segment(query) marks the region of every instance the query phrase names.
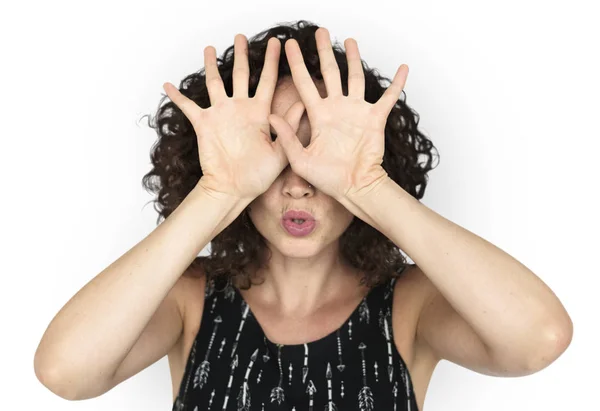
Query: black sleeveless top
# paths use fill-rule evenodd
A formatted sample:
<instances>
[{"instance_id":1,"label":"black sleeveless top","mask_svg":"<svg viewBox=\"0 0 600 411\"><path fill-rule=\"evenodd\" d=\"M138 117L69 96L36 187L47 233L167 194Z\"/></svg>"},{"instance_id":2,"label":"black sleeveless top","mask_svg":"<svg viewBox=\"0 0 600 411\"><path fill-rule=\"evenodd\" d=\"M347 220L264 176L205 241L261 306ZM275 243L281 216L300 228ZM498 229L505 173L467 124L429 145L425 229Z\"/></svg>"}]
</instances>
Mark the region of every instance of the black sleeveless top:
<instances>
[{"instance_id":1,"label":"black sleeveless top","mask_svg":"<svg viewBox=\"0 0 600 411\"><path fill-rule=\"evenodd\" d=\"M224 410L247 411L375 411L418 411L410 375L403 359L395 347L392 331L391 311L395 278L371 289L362 301L339 329L320 339L305 344L289 345L276 344L268 340L239 291L230 284L218 288L213 280L207 282L201 326L191 348L179 391L171 411L211 411Z\"/></svg>"}]
</instances>

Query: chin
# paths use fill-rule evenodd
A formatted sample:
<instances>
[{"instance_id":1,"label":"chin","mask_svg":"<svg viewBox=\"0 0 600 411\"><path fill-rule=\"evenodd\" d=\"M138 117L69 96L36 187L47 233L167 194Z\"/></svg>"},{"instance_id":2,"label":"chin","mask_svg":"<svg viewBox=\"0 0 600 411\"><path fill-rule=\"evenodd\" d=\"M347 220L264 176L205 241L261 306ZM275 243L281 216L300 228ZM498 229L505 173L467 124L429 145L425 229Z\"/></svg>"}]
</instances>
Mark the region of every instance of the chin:
<instances>
[{"instance_id":1,"label":"chin","mask_svg":"<svg viewBox=\"0 0 600 411\"><path fill-rule=\"evenodd\" d=\"M313 257L317 254L319 250L310 248L312 249L309 250L303 247L283 247L278 250L282 255L288 258L304 259Z\"/></svg>"},{"instance_id":2,"label":"chin","mask_svg":"<svg viewBox=\"0 0 600 411\"><path fill-rule=\"evenodd\" d=\"M284 234L284 237L277 238L276 246L281 254L288 257L299 258L306 258L311 257L317 254L322 250L323 246L315 237L311 235L304 237L295 237Z\"/></svg>"}]
</instances>

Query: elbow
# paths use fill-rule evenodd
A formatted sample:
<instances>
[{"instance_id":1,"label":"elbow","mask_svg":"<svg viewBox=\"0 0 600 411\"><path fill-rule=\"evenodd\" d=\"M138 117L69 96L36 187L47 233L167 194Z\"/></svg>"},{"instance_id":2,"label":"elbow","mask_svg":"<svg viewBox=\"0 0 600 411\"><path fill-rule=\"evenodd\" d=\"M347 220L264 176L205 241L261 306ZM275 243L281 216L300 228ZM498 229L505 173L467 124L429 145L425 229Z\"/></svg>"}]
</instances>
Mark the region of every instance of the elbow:
<instances>
[{"instance_id":1,"label":"elbow","mask_svg":"<svg viewBox=\"0 0 600 411\"><path fill-rule=\"evenodd\" d=\"M507 345L512 348L502 350L494 349L488 349L493 362L493 372L488 375L508 377L520 377L530 375L543 370L559 358L566 350L571 343L573 331L572 322L566 321L560 325L548 326L543 328L538 332L529 333L520 340L521 342L514 342Z\"/></svg>"},{"instance_id":2,"label":"elbow","mask_svg":"<svg viewBox=\"0 0 600 411\"><path fill-rule=\"evenodd\" d=\"M531 355L528 364L528 369L530 373L535 373L547 367L555 361L564 353L571 343L573 334L573 323L568 316L565 321L547 328L543 334L543 337L536 352Z\"/></svg>"},{"instance_id":3,"label":"elbow","mask_svg":"<svg viewBox=\"0 0 600 411\"><path fill-rule=\"evenodd\" d=\"M53 361L48 358L56 358L56 355L50 355L42 352L39 346L34 355L34 373L39 382L53 393L62 398L71 401L75 401L80 399L78 390L77 379L69 377L67 373Z\"/></svg>"},{"instance_id":4,"label":"elbow","mask_svg":"<svg viewBox=\"0 0 600 411\"><path fill-rule=\"evenodd\" d=\"M53 393L62 398L71 401L79 401L98 397L114 387L113 380L102 378L85 371L70 369L61 366L55 361L47 360L36 352L34 360L34 371L37 378L41 383Z\"/></svg>"},{"instance_id":5,"label":"elbow","mask_svg":"<svg viewBox=\"0 0 600 411\"><path fill-rule=\"evenodd\" d=\"M64 379L61 373L55 368L36 365L34 367L35 374L40 383L53 393L62 398L70 401L74 401L78 400L74 386Z\"/></svg>"}]
</instances>

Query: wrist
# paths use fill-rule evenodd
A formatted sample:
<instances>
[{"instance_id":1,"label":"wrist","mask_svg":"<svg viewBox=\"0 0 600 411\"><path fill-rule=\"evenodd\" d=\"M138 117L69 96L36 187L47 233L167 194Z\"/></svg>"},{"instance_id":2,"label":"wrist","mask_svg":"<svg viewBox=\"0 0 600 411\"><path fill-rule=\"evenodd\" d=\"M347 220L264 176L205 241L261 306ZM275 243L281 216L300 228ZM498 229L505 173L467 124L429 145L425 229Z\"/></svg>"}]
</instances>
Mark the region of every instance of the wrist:
<instances>
[{"instance_id":1,"label":"wrist","mask_svg":"<svg viewBox=\"0 0 600 411\"><path fill-rule=\"evenodd\" d=\"M213 200L219 202L226 204L232 204L232 205L245 202L245 199L239 196L233 194L221 189L217 188L218 184L214 184L207 181L201 178L196 185L192 191L198 193L205 197ZM248 204L252 201L248 201L247 200Z\"/></svg>"},{"instance_id":2,"label":"wrist","mask_svg":"<svg viewBox=\"0 0 600 411\"><path fill-rule=\"evenodd\" d=\"M359 189L353 189L349 190L345 197L345 201L358 205L365 201L367 201L376 195L376 193L387 185L391 183L395 184L395 183L386 172L378 178L373 181L367 185L364 186Z\"/></svg>"},{"instance_id":3,"label":"wrist","mask_svg":"<svg viewBox=\"0 0 600 411\"><path fill-rule=\"evenodd\" d=\"M201 212L205 213L209 209L214 215L215 219L218 223L213 233L213 237L217 235L237 218L251 202L251 200L242 198L208 188L201 184L197 184L191 192L189 196L194 208Z\"/></svg>"}]
</instances>

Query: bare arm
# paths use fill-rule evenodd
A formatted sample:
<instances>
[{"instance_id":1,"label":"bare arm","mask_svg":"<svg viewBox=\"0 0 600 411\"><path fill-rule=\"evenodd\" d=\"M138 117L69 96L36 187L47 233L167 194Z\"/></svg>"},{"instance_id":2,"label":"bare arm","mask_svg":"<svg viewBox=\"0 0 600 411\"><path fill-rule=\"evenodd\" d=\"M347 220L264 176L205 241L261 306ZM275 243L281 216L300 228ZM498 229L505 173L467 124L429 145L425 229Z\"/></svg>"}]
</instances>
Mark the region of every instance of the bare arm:
<instances>
[{"instance_id":1,"label":"bare arm","mask_svg":"<svg viewBox=\"0 0 600 411\"><path fill-rule=\"evenodd\" d=\"M265 57L265 63L255 95L248 98L249 66L247 56L248 45L246 37L239 33L235 38L234 89L235 98L229 98L219 73L215 49L211 46L205 47L206 81L211 105L204 110L170 83L164 83L163 88L192 124L196 133L202 176L196 187L164 222L145 238L85 285L59 312L51 322L43 337L35 354L34 365L37 378L51 390L64 398L79 399L97 396L167 353L180 336L182 325L181 311L177 306L177 286L184 288L178 280L201 250L237 217L248 204L267 190L289 162L279 142L270 138L268 117L276 84L281 43L278 38L270 38ZM304 107L295 103L284 117L297 130Z\"/></svg>"},{"instance_id":2,"label":"bare arm","mask_svg":"<svg viewBox=\"0 0 600 411\"><path fill-rule=\"evenodd\" d=\"M174 287L181 275L203 248L238 216L250 201L211 192L198 185L169 217L145 238L96 276L71 298L49 324L35 353L34 366L38 379L55 394L68 399L83 399L101 395L117 383L139 371L165 355L181 335L182 321L174 296ZM115 374L145 330L152 335L150 344L136 348L137 360L127 362L136 365L120 371L117 379Z\"/></svg>"}]
</instances>

